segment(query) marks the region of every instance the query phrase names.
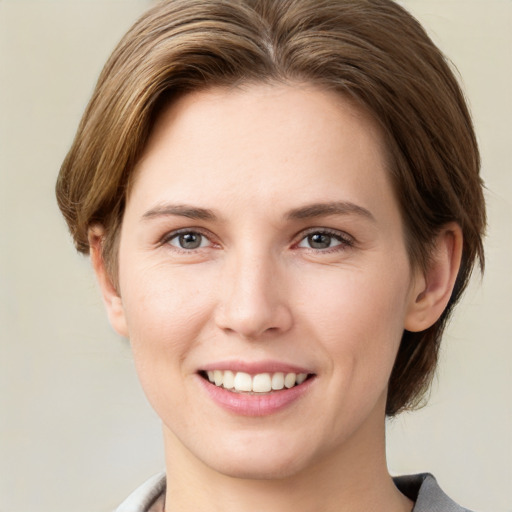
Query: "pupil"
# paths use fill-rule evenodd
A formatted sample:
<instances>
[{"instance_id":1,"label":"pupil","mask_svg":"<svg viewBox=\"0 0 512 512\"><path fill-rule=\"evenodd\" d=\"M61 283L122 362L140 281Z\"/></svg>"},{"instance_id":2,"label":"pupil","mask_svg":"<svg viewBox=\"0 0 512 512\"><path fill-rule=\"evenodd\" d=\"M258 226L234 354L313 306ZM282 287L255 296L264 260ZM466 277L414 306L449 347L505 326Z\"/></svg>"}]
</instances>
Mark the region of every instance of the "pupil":
<instances>
[{"instance_id":1,"label":"pupil","mask_svg":"<svg viewBox=\"0 0 512 512\"><path fill-rule=\"evenodd\" d=\"M310 247L318 249L327 248L330 246L331 241L331 237L332 236L319 233L315 233L317 234L310 235L309 238Z\"/></svg>"},{"instance_id":2,"label":"pupil","mask_svg":"<svg viewBox=\"0 0 512 512\"><path fill-rule=\"evenodd\" d=\"M201 243L201 235L193 233L188 233L180 235L179 240L180 244L182 248L190 249L194 249L199 247Z\"/></svg>"}]
</instances>

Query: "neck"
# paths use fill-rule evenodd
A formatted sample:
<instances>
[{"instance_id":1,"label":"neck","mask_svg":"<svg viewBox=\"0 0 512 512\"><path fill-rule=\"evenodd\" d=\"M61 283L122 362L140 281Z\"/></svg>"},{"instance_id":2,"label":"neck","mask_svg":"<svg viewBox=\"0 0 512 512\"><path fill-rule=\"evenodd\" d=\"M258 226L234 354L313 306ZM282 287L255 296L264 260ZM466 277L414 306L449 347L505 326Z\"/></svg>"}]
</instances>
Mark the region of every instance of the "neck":
<instances>
[{"instance_id":1,"label":"neck","mask_svg":"<svg viewBox=\"0 0 512 512\"><path fill-rule=\"evenodd\" d=\"M340 449L321 457L319 461L292 475L276 479L255 479L239 478L223 474L206 465L196 457L175 438L173 434L164 428L167 468L166 512L248 512L293 510L293 512L367 512L385 510L396 512L410 512L413 504L397 490L387 470L385 455L385 439L384 422L379 436L366 436L361 431L357 439L352 439Z\"/></svg>"}]
</instances>

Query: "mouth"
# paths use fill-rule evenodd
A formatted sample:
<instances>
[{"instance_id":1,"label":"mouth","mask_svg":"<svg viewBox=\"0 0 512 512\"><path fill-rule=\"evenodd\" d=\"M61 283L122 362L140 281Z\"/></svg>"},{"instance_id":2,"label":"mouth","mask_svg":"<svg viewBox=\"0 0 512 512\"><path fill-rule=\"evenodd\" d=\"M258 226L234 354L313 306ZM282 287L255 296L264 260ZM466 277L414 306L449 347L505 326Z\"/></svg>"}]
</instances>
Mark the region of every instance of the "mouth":
<instances>
[{"instance_id":1,"label":"mouth","mask_svg":"<svg viewBox=\"0 0 512 512\"><path fill-rule=\"evenodd\" d=\"M238 416L257 417L272 415L291 408L296 403L300 403L306 396L310 396L317 377L316 373L310 372L305 368L298 367L275 361L246 362L242 361L226 361L214 363L198 370L197 376L207 396L216 404L230 413Z\"/></svg>"},{"instance_id":2,"label":"mouth","mask_svg":"<svg viewBox=\"0 0 512 512\"><path fill-rule=\"evenodd\" d=\"M243 394L259 395L270 394L300 386L305 382L313 378L315 374L287 372L267 372L252 374L240 371L224 370L217 369L213 370L202 370L198 373L202 378L215 386L234 393Z\"/></svg>"}]
</instances>

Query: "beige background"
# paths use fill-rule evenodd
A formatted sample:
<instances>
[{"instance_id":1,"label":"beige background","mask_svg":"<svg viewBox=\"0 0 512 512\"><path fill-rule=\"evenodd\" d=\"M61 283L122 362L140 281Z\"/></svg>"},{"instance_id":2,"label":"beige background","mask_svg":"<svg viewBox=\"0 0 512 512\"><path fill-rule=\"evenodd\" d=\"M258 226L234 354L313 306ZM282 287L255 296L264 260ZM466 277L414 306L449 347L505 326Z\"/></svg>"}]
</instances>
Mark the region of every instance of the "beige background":
<instances>
[{"instance_id":1,"label":"beige background","mask_svg":"<svg viewBox=\"0 0 512 512\"><path fill-rule=\"evenodd\" d=\"M0 512L76 512L109 511L139 483L163 467L159 423L140 392L126 342L116 337L108 326L87 260L75 254L53 197L54 180L101 66L121 35L150 2L141 0L0 0ZM512 322L512 173L511 169L512 71L512 0L407 0L402 3L415 13L458 67L472 107L483 156L483 175L487 183L490 227L487 242L488 270L482 285L477 276L445 338L440 371L427 408L401 417L389 425L389 459L392 473L432 471L448 494L463 504L478 511L512 512L510 493L512 486Z\"/></svg>"}]
</instances>

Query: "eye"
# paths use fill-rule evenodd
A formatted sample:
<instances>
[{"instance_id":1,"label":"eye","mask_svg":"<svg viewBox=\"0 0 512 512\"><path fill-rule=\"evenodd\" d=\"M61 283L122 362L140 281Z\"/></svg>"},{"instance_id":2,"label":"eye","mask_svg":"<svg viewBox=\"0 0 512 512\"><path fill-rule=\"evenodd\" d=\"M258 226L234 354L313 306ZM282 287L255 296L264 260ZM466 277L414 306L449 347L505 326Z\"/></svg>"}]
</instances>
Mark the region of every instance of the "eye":
<instances>
[{"instance_id":1,"label":"eye","mask_svg":"<svg viewBox=\"0 0 512 512\"><path fill-rule=\"evenodd\" d=\"M319 250L331 249L340 246L351 246L353 242L348 235L336 232L324 231L315 231L308 234L298 243L297 247Z\"/></svg>"},{"instance_id":2,"label":"eye","mask_svg":"<svg viewBox=\"0 0 512 512\"><path fill-rule=\"evenodd\" d=\"M201 248L207 247L212 244L209 239L201 233L194 231L183 231L170 236L166 241L170 245L177 248L185 250L193 250Z\"/></svg>"}]
</instances>

